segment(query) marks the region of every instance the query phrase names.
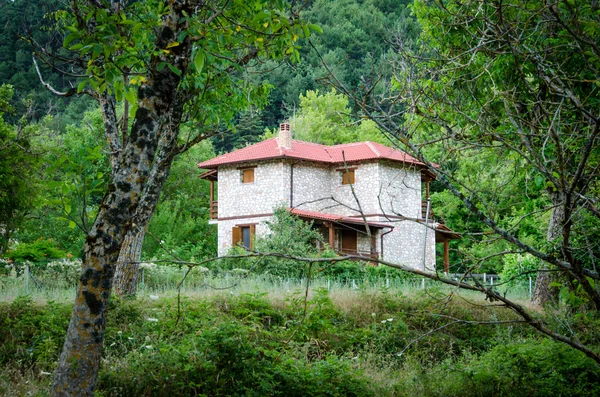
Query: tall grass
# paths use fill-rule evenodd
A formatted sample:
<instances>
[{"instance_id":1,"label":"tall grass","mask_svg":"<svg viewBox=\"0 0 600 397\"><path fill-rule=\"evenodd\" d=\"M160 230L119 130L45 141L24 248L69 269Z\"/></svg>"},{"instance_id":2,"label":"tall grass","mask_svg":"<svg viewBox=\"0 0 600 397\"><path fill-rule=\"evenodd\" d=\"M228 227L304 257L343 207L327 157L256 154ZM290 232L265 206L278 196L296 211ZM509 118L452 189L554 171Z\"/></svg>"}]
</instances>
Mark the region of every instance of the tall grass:
<instances>
[{"instance_id":1,"label":"tall grass","mask_svg":"<svg viewBox=\"0 0 600 397\"><path fill-rule=\"evenodd\" d=\"M419 277L407 277L398 272L392 271L376 276L359 274L343 277L318 276L311 279L292 277L283 277L266 274L248 273L240 268L229 271L206 271L206 269L194 268L186 275L188 268L184 266L154 266L142 268L137 291L138 296L159 295L172 295L181 291L182 295L195 296L210 296L221 291L227 291L235 294L259 291L267 291L271 293L284 294L305 288L308 281L311 289L325 288L333 293L348 291L400 291L406 294L413 294L420 291L431 291L447 293L455 293L456 289L431 280ZM71 301L74 297L78 268L72 264L51 271L39 266L30 266L26 271L24 265L12 274L0 274L0 301L10 301L19 296L28 295L35 301ZM497 288L509 297L524 303L528 302L530 290L526 281L509 286L501 285ZM464 296L476 298L478 293L463 291Z\"/></svg>"}]
</instances>

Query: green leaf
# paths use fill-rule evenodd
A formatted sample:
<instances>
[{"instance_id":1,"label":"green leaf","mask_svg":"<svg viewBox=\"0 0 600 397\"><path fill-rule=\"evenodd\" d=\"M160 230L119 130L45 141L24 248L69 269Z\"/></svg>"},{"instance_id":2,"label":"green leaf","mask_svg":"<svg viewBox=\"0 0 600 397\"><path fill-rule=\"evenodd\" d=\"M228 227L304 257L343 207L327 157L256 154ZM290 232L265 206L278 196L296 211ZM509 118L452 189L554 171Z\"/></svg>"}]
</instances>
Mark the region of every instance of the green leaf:
<instances>
[{"instance_id":1,"label":"green leaf","mask_svg":"<svg viewBox=\"0 0 600 397\"><path fill-rule=\"evenodd\" d=\"M202 51L198 51L194 60L194 64L198 73L199 73L202 71L204 64L204 52Z\"/></svg>"},{"instance_id":2,"label":"green leaf","mask_svg":"<svg viewBox=\"0 0 600 397\"><path fill-rule=\"evenodd\" d=\"M181 72L178 68L173 65L169 63L167 65L171 71L175 74L179 76L181 76Z\"/></svg>"},{"instance_id":3,"label":"green leaf","mask_svg":"<svg viewBox=\"0 0 600 397\"><path fill-rule=\"evenodd\" d=\"M73 229L77 226L75 222L71 220L70 222L69 220L69 228Z\"/></svg>"},{"instance_id":4,"label":"green leaf","mask_svg":"<svg viewBox=\"0 0 600 397\"><path fill-rule=\"evenodd\" d=\"M312 30L320 34L323 34L323 31L321 27L315 24L308 24L307 27Z\"/></svg>"},{"instance_id":5,"label":"green leaf","mask_svg":"<svg viewBox=\"0 0 600 397\"><path fill-rule=\"evenodd\" d=\"M69 33L65 38L63 42L63 45L65 48L69 46L70 43L76 39L78 39L80 36L79 32L75 32L77 33Z\"/></svg>"},{"instance_id":6,"label":"green leaf","mask_svg":"<svg viewBox=\"0 0 600 397\"><path fill-rule=\"evenodd\" d=\"M129 103L135 103L136 101L136 91L130 88L126 88L124 92L125 98Z\"/></svg>"},{"instance_id":7,"label":"green leaf","mask_svg":"<svg viewBox=\"0 0 600 397\"><path fill-rule=\"evenodd\" d=\"M77 88L77 92L80 93L82 92L85 87L87 83L87 80L84 80L80 82Z\"/></svg>"}]
</instances>

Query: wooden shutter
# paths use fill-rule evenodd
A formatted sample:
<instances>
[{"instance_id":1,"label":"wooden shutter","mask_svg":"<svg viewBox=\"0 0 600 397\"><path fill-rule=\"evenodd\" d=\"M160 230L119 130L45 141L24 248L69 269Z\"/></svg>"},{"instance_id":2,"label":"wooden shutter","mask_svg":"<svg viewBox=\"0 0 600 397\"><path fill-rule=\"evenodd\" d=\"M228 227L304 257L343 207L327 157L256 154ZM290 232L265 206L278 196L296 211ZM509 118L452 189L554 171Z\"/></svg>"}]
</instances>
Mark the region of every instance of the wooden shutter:
<instances>
[{"instance_id":1,"label":"wooden shutter","mask_svg":"<svg viewBox=\"0 0 600 397\"><path fill-rule=\"evenodd\" d=\"M242 239L241 232L241 228L237 226L234 226L232 229L232 246L236 246Z\"/></svg>"},{"instance_id":2,"label":"wooden shutter","mask_svg":"<svg viewBox=\"0 0 600 397\"><path fill-rule=\"evenodd\" d=\"M355 180L354 170L349 170L346 172L347 171L342 171L342 184L345 185L350 184L354 184Z\"/></svg>"},{"instance_id":3,"label":"wooden shutter","mask_svg":"<svg viewBox=\"0 0 600 397\"><path fill-rule=\"evenodd\" d=\"M250 248L251 250L254 248L255 232L256 226L254 225L250 225Z\"/></svg>"},{"instance_id":4,"label":"wooden shutter","mask_svg":"<svg viewBox=\"0 0 600 397\"><path fill-rule=\"evenodd\" d=\"M254 181L254 169L245 169L243 170L242 171L242 182L245 183L253 183Z\"/></svg>"}]
</instances>

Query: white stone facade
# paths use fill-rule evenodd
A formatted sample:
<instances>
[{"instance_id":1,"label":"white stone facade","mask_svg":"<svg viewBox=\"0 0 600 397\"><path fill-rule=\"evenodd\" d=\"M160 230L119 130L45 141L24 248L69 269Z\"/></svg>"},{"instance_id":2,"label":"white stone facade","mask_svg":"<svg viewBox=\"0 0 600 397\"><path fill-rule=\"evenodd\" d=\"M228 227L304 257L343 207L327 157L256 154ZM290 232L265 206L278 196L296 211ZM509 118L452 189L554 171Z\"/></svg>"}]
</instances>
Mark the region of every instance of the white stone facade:
<instances>
[{"instance_id":1,"label":"white stone facade","mask_svg":"<svg viewBox=\"0 0 600 397\"><path fill-rule=\"evenodd\" d=\"M281 206L298 208L304 210L360 218L359 206L349 185L343 185L341 173L344 166L286 159L259 161L218 167L218 255L225 255L232 244L232 228L238 226L255 225L257 237L266 235L269 230L264 221L269 220L275 208ZM363 212L369 221L389 225L394 228L372 228L372 234L376 236L376 244L382 260L407 265L418 269L435 270L435 230L426 228L422 220L421 173L419 169L406 166L402 163L387 161L371 161L346 165L354 170L355 180L353 187ZM364 234L358 233L357 251L369 251L370 241ZM241 171L249 167L254 167L254 183L242 183Z\"/></svg>"}]
</instances>

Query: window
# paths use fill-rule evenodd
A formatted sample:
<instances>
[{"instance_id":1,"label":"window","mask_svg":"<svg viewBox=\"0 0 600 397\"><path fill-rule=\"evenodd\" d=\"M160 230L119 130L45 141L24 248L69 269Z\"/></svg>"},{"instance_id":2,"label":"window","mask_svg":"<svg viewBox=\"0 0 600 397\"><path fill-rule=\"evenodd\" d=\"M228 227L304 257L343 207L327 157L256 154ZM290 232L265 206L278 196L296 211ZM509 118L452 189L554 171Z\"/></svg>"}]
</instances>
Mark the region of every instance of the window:
<instances>
[{"instance_id":1,"label":"window","mask_svg":"<svg viewBox=\"0 0 600 397\"><path fill-rule=\"evenodd\" d=\"M342 181L342 185L347 185L356 183L355 182L355 169L347 169L349 170L342 169L344 170L341 170Z\"/></svg>"},{"instance_id":2,"label":"window","mask_svg":"<svg viewBox=\"0 0 600 397\"><path fill-rule=\"evenodd\" d=\"M241 179L242 183L254 183L254 168L248 168L244 169L241 169Z\"/></svg>"},{"instance_id":3,"label":"window","mask_svg":"<svg viewBox=\"0 0 600 397\"><path fill-rule=\"evenodd\" d=\"M253 248L253 243L255 232L255 225L239 225L232 228L232 246L239 245L249 250Z\"/></svg>"}]
</instances>

